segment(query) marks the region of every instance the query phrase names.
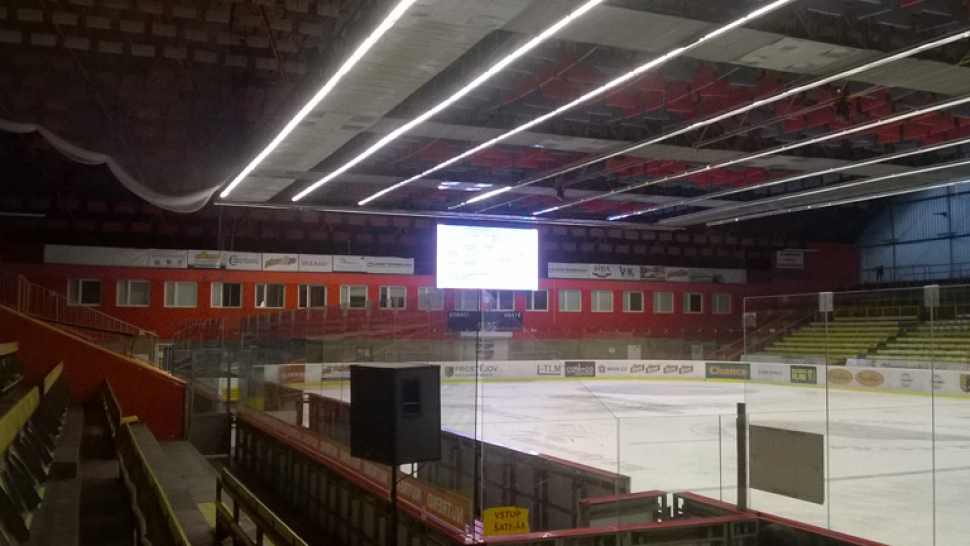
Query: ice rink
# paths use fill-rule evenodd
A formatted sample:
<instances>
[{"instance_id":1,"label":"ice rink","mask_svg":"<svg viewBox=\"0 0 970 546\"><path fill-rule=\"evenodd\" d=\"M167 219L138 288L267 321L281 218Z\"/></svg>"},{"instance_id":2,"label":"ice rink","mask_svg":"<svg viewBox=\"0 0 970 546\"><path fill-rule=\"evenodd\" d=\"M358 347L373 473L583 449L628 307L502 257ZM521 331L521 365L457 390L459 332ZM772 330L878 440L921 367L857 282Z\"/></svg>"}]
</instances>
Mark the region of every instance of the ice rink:
<instances>
[{"instance_id":1,"label":"ice rink","mask_svg":"<svg viewBox=\"0 0 970 546\"><path fill-rule=\"evenodd\" d=\"M564 380L511 382L447 383L442 386L442 421L445 428L472 434L476 428L486 441L547 454L630 476L634 492L647 490L690 491L732 503L736 501L736 410L738 402L745 402L751 424L823 434L826 438L826 504L818 505L755 490L750 495L751 508L896 546L924 546L934 544L952 546L970 543L970 398L869 392L801 386L726 382L625 380ZM305 389L327 396L349 398L348 386Z\"/></svg>"}]
</instances>

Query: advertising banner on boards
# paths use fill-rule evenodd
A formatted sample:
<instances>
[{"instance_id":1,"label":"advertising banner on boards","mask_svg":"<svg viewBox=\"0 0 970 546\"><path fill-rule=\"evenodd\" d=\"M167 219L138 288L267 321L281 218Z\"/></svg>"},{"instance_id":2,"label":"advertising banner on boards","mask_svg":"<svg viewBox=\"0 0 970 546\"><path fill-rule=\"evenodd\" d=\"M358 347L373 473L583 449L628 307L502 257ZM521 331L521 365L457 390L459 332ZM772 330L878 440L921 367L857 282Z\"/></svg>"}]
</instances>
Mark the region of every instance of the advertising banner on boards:
<instances>
[{"instance_id":1,"label":"advertising banner on boards","mask_svg":"<svg viewBox=\"0 0 970 546\"><path fill-rule=\"evenodd\" d=\"M223 256L226 269L233 270L245 270L258 271L262 269L262 256L258 253L230 252L225 252Z\"/></svg>"},{"instance_id":2,"label":"advertising banner on boards","mask_svg":"<svg viewBox=\"0 0 970 546\"><path fill-rule=\"evenodd\" d=\"M334 256L333 267L333 272L365 272L365 256Z\"/></svg>"},{"instance_id":3,"label":"advertising banner on boards","mask_svg":"<svg viewBox=\"0 0 970 546\"><path fill-rule=\"evenodd\" d=\"M302 272L333 272L333 256L329 255L301 254L298 257L298 270Z\"/></svg>"},{"instance_id":4,"label":"advertising banner on boards","mask_svg":"<svg viewBox=\"0 0 970 546\"><path fill-rule=\"evenodd\" d=\"M409 258L385 257L366 257L364 265L364 272L371 274L383 274L414 275L414 260Z\"/></svg>"},{"instance_id":5,"label":"advertising banner on boards","mask_svg":"<svg viewBox=\"0 0 970 546\"><path fill-rule=\"evenodd\" d=\"M262 253L262 269L265 271L289 271L293 272L299 270L298 254L284 254Z\"/></svg>"},{"instance_id":6,"label":"advertising banner on boards","mask_svg":"<svg viewBox=\"0 0 970 546\"><path fill-rule=\"evenodd\" d=\"M223 253L220 251L204 250L188 250L188 262L187 264L189 268L195 268L218 269L224 267L223 260Z\"/></svg>"},{"instance_id":7,"label":"advertising banner on boards","mask_svg":"<svg viewBox=\"0 0 970 546\"><path fill-rule=\"evenodd\" d=\"M148 266L158 268L187 268L187 251L183 250L174 250L152 249L149 252L149 261Z\"/></svg>"}]
</instances>

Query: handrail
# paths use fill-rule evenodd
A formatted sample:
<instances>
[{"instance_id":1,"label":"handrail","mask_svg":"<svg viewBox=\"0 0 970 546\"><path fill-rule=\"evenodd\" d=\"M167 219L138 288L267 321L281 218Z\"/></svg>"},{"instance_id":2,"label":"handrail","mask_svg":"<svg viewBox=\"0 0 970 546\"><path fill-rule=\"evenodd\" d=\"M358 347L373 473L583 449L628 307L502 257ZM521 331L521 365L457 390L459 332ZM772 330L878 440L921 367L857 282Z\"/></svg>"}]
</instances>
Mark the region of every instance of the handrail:
<instances>
[{"instance_id":1,"label":"handrail","mask_svg":"<svg viewBox=\"0 0 970 546\"><path fill-rule=\"evenodd\" d=\"M66 296L29 281L22 275L16 275L6 271L0 271L0 303L30 317L47 322L90 341L98 343L115 352L128 356L147 353L149 362L155 362L154 348L159 342L158 335L134 325L87 306L71 304ZM112 342L121 343L122 347L112 347Z\"/></svg>"},{"instance_id":2,"label":"handrail","mask_svg":"<svg viewBox=\"0 0 970 546\"><path fill-rule=\"evenodd\" d=\"M131 423L137 421L137 417L125 417L109 384L106 382L103 390L102 401L115 442L119 458L119 465L124 481L132 496L132 508L138 516L139 543L145 546L156 546L160 544L175 546L192 546L184 532L163 488L157 478L131 429ZM163 519L164 527L158 528L158 519Z\"/></svg>"},{"instance_id":3,"label":"handrail","mask_svg":"<svg viewBox=\"0 0 970 546\"><path fill-rule=\"evenodd\" d=\"M265 534L274 545L281 546L307 546L307 542L302 539L237 478L224 467L216 484L216 503L217 529L220 524L227 526L226 533L237 540L247 543L251 540L239 524L240 508L256 526L258 534ZM222 491L227 493L233 502L233 511L229 510L222 500Z\"/></svg>"}]
</instances>

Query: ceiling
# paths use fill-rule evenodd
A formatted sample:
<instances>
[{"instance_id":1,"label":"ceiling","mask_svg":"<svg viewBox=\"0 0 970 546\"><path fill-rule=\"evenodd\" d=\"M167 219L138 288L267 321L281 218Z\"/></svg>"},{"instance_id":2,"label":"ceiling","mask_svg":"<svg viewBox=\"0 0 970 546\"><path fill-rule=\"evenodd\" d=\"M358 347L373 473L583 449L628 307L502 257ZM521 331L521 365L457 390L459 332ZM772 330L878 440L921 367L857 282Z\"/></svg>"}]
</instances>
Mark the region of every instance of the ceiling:
<instances>
[{"instance_id":1,"label":"ceiling","mask_svg":"<svg viewBox=\"0 0 970 546\"><path fill-rule=\"evenodd\" d=\"M967 5L960 0L798 0L693 47L701 37L768 4L760 0L607 0L592 8L459 99L299 200L293 198L439 103L581 5L581 0L418 0L278 145L225 198L218 195L326 82L399 2L378 0L195 0L169 3L152 0L12 0L0 9L0 58L9 69L0 71L0 129L31 135L29 143L0 139L10 149L36 149L41 137L66 156L83 163L105 163L123 187L162 209L188 212L215 205L441 217L614 225L630 228L673 229L836 206L865 207L864 199L965 180L970 139L970 69L966 36L915 52L918 45L970 30ZM634 69L682 46L692 46L679 55L584 102L575 100ZM31 198L39 190L6 184L2 192ZM404 181L411 181L364 204L360 202ZM839 76L875 61L880 67ZM559 113L531 126L522 126L555 110ZM470 204L468 200L498 190L503 192ZM8 199L8 212L26 202ZM84 176L61 176L77 186ZM896 52L899 60L879 61Z\"/></svg>"}]
</instances>

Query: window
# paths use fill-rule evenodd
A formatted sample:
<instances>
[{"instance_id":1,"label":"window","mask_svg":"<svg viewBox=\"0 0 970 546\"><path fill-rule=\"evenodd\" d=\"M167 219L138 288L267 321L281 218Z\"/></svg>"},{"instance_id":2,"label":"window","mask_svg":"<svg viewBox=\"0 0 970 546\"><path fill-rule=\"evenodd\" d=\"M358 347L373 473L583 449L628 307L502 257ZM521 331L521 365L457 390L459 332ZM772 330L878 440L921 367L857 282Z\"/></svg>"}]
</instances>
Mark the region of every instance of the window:
<instances>
[{"instance_id":1,"label":"window","mask_svg":"<svg viewBox=\"0 0 970 546\"><path fill-rule=\"evenodd\" d=\"M356 285L344 285L340 287L340 304L343 309L365 309L367 306L367 287Z\"/></svg>"},{"instance_id":2,"label":"window","mask_svg":"<svg viewBox=\"0 0 970 546\"><path fill-rule=\"evenodd\" d=\"M324 285L308 284L300 284L298 288L298 308L313 308L326 307L327 303L327 287Z\"/></svg>"},{"instance_id":3,"label":"window","mask_svg":"<svg viewBox=\"0 0 970 546\"><path fill-rule=\"evenodd\" d=\"M654 313L673 313L673 293L667 292L654 292Z\"/></svg>"},{"instance_id":4,"label":"window","mask_svg":"<svg viewBox=\"0 0 970 546\"><path fill-rule=\"evenodd\" d=\"M242 306L242 287L241 283L233 283L213 282L212 286L210 303L212 308L238 308Z\"/></svg>"},{"instance_id":5,"label":"window","mask_svg":"<svg viewBox=\"0 0 970 546\"><path fill-rule=\"evenodd\" d=\"M285 285L277 283L258 283L256 286L256 306L260 308L283 308L285 300Z\"/></svg>"},{"instance_id":6,"label":"window","mask_svg":"<svg viewBox=\"0 0 970 546\"><path fill-rule=\"evenodd\" d=\"M591 294L591 307L593 312L613 312L613 291L597 290L593 290Z\"/></svg>"},{"instance_id":7,"label":"window","mask_svg":"<svg viewBox=\"0 0 970 546\"><path fill-rule=\"evenodd\" d=\"M506 290L485 290L483 296L483 301L486 310L510 311L514 310L514 291Z\"/></svg>"},{"instance_id":8,"label":"window","mask_svg":"<svg viewBox=\"0 0 970 546\"><path fill-rule=\"evenodd\" d=\"M406 287L400 286L380 286L379 301L381 309L405 309L407 293Z\"/></svg>"},{"instance_id":9,"label":"window","mask_svg":"<svg viewBox=\"0 0 970 546\"><path fill-rule=\"evenodd\" d=\"M460 290L456 292L455 299L455 311L479 311L479 292L474 290Z\"/></svg>"},{"instance_id":10,"label":"window","mask_svg":"<svg viewBox=\"0 0 970 546\"><path fill-rule=\"evenodd\" d=\"M537 291L526 292L526 309L530 311L548 311L549 307L548 296L548 290L541 290Z\"/></svg>"},{"instance_id":11,"label":"window","mask_svg":"<svg viewBox=\"0 0 970 546\"><path fill-rule=\"evenodd\" d=\"M150 305L150 282L138 280L119 280L117 283L116 298L117 306L121 306L146 307Z\"/></svg>"},{"instance_id":12,"label":"window","mask_svg":"<svg viewBox=\"0 0 970 546\"><path fill-rule=\"evenodd\" d=\"M699 314L703 312L703 303L702 294L696 293L686 293L684 296L684 313L695 314Z\"/></svg>"},{"instance_id":13,"label":"window","mask_svg":"<svg viewBox=\"0 0 970 546\"><path fill-rule=\"evenodd\" d=\"M643 312L644 308L644 304L643 293L638 291L626 291L623 296L623 312L638 313Z\"/></svg>"},{"instance_id":14,"label":"window","mask_svg":"<svg viewBox=\"0 0 970 546\"><path fill-rule=\"evenodd\" d=\"M418 307L421 310L444 310L444 290L432 287L418 287L418 298L419 296Z\"/></svg>"},{"instance_id":15,"label":"window","mask_svg":"<svg viewBox=\"0 0 970 546\"><path fill-rule=\"evenodd\" d=\"M69 279L68 292L68 305L96 306L101 304L101 281L97 279Z\"/></svg>"},{"instance_id":16,"label":"window","mask_svg":"<svg viewBox=\"0 0 970 546\"><path fill-rule=\"evenodd\" d=\"M165 283L165 307L170 307L193 308L197 306L197 284L194 282L178 282L170 281Z\"/></svg>"},{"instance_id":17,"label":"window","mask_svg":"<svg viewBox=\"0 0 970 546\"><path fill-rule=\"evenodd\" d=\"M581 311L581 290L563 290L559 290L559 311L568 312L576 312Z\"/></svg>"},{"instance_id":18,"label":"window","mask_svg":"<svg viewBox=\"0 0 970 546\"><path fill-rule=\"evenodd\" d=\"M713 313L721 315L731 314L731 294L719 293L714 293L712 301Z\"/></svg>"}]
</instances>

